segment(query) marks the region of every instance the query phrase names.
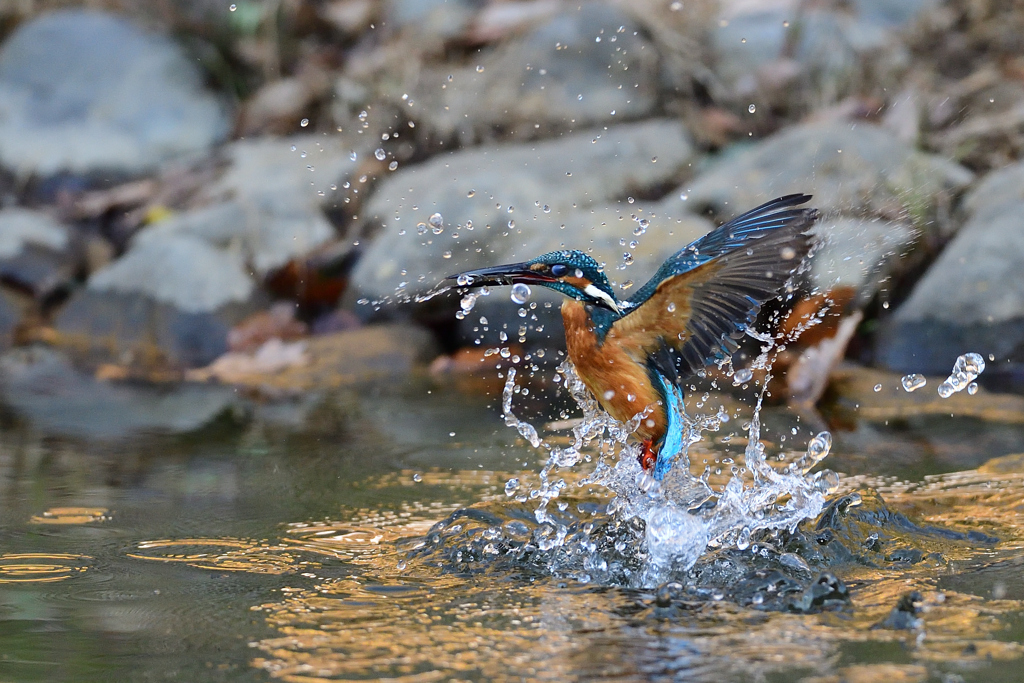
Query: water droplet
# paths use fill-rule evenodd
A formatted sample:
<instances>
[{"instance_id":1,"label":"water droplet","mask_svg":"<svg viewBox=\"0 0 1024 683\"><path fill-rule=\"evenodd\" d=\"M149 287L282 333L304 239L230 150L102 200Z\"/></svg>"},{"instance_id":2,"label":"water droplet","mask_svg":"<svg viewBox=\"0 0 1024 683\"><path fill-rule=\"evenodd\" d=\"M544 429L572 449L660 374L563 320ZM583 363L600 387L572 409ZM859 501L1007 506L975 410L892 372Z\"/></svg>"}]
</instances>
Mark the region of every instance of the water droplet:
<instances>
[{"instance_id":1,"label":"water droplet","mask_svg":"<svg viewBox=\"0 0 1024 683\"><path fill-rule=\"evenodd\" d=\"M683 5L683 3L677 0L677 1L671 3L670 6L670 10L673 11L678 11L682 9Z\"/></svg>"},{"instance_id":2,"label":"water droplet","mask_svg":"<svg viewBox=\"0 0 1024 683\"><path fill-rule=\"evenodd\" d=\"M748 106L748 112L752 114L756 112L756 105L752 103Z\"/></svg>"},{"instance_id":3,"label":"water droplet","mask_svg":"<svg viewBox=\"0 0 1024 683\"><path fill-rule=\"evenodd\" d=\"M791 260L796 257L796 250L791 247L783 247L780 251L780 257L784 260Z\"/></svg>"},{"instance_id":4,"label":"water droplet","mask_svg":"<svg viewBox=\"0 0 1024 683\"><path fill-rule=\"evenodd\" d=\"M398 162L393 160L394 161L391 161L388 167L390 171L395 171L398 167Z\"/></svg>"},{"instance_id":5,"label":"water droplet","mask_svg":"<svg viewBox=\"0 0 1024 683\"><path fill-rule=\"evenodd\" d=\"M631 265L634 260L632 254L626 251L623 255L623 265Z\"/></svg>"},{"instance_id":6,"label":"water droplet","mask_svg":"<svg viewBox=\"0 0 1024 683\"><path fill-rule=\"evenodd\" d=\"M423 235L428 231L427 225L423 222L419 222L416 229L418 234Z\"/></svg>"},{"instance_id":7,"label":"water droplet","mask_svg":"<svg viewBox=\"0 0 1024 683\"><path fill-rule=\"evenodd\" d=\"M231 3L232 4L228 5L228 11L230 12L234 12L237 8L238 10L238 5Z\"/></svg>"},{"instance_id":8,"label":"water droplet","mask_svg":"<svg viewBox=\"0 0 1024 683\"><path fill-rule=\"evenodd\" d=\"M397 569L400 571L404 571L407 567L407 562L404 560L402 560L397 563Z\"/></svg>"},{"instance_id":9,"label":"water droplet","mask_svg":"<svg viewBox=\"0 0 1024 683\"><path fill-rule=\"evenodd\" d=\"M440 234L443 230L443 223L444 225L443 216L439 213L434 213L429 217L428 222L431 227L434 234Z\"/></svg>"},{"instance_id":10,"label":"water droplet","mask_svg":"<svg viewBox=\"0 0 1024 683\"><path fill-rule=\"evenodd\" d=\"M880 384L876 384L873 389L876 393L881 391L882 389L882 384L878 383Z\"/></svg>"},{"instance_id":11,"label":"water droplet","mask_svg":"<svg viewBox=\"0 0 1024 683\"><path fill-rule=\"evenodd\" d=\"M300 122L300 127L307 127L309 123L309 119L307 118L303 118Z\"/></svg>"},{"instance_id":12,"label":"water droplet","mask_svg":"<svg viewBox=\"0 0 1024 683\"><path fill-rule=\"evenodd\" d=\"M675 312L677 307L675 303L676 302L671 302L667 305L667 309L671 314L671 312Z\"/></svg>"},{"instance_id":13,"label":"water droplet","mask_svg":"<svg viewBox=\"0 0 1024 683\"><path fill-rule=\"evenodd\" d=\"M476 72L479 73L480 73L484 72L485 68L484 66L480 65L479 64L476 68Z\"/></svg>"},{"instance_id":14,"label":"water droplet","mask_svg":"<svg viewBox=\"0 0 1024 683\"><path fill-rule=\"evenodd\" d=\"M375 158L382 161L386 158L386 151L382 148L377 148L374 153Z\"/></svg>"},{"instance_id":15,"label":"water droplet","mask_svg":"<svg viewBox=\"0 0 1024 683\"><path fill-rule=\"evenodd\" d=\"M749 382L753 376L752 370L748 368L741 368L743 369L736 370L733 377L733 385L736 386Z\"/></svg>"},{"instance_id":16,"label":"water droplet","mask_svg":"<svg viewBox=\"0 0 1024 683\"><path fill-rule=\"evenodd\" d=\"M506 483L504 489L506 495L510 497L514 495L518 491L520 487L520 482L518 478L510 478Z\"/></svg>"},{"instance_id":17,"label":"water droplet","mask_svg":"<svg viewBox=\"0 0 1024 683\"><path fill-rule=\"evenodd\" d=\"M473 189L470 189L467 193L467 197L470 198L474 197L476 193L477 192Z\"/></svg>"},{"instance_id":18,"label":"water droplet","mask_svg":"<svg viewBox=\"0 0 1024 683\"><path fill-rule=\"evenodd\" d=\"M923 375L919 374L908 374L901 379L901 383L906 392L912 392L926 385L927 381Z\"/></svg>"},{"instance_id":19,"label":"water droplet","mask_svg":"<svg viewBox=\"0 0 1024 683\"><path fill-rule=\"evenodd\" d=\"M971 395L975 395L979 388L977 382L971 382L967 387L967 392Z\"/></svg>"},{"instance_id":20,"label":"water droplet","mask_svg":"<svg viewBox=\"0 0 1024 683\"><path fill-rule=\"evenodd\" d=\"M460 286L466 286L470 285L472 281L472 277L466 274L460 274L457 278L457 284Z\"/></svg>"},{"instance_id":21,"label":"water droplet","mask_svg":"<svg viewBox=\"0 0 1024 683\"><path fill-rule=\"evenodd\" d=\"M634 284L635 283L631 280L627 280L625 281L619 285L621 290L627 290L631 288Z\"/></svg>"},{"instance_id":22,"label":"water droplet","mask_svg":"<svg viewBox=\"0 0 1024 683\"><path fill-rule=\"evenodd\" d=\"M617 393L613 390L609 389L610 390L606 390L603 394L603 399L607 401L610 401L616 394Z\"/></svg>"},{"instance_id":23,"label":"water droplet","mask_svg":"<svg viewBox=\"0 0 1024 683\"><path fill-rule=\"evenodd\" d=\"M423 479L421 474L417 473L413 474L412 479L412 480L417 483L421 483Z\"/></svg>"},{"instance_id":24,"label":"water droplet","mask_svg":"<svg viewBox=\"0 0 1024 683\"><path fill-rule=\"evenodd\" d=\"M357 152L353 151L351 151L349 157L351 161L356 161L358 157L358 156Z\"/></svg>"},{"instance_id":25,"label":"water droplet","mask_svg":"<svg viewBox=\"0 0 1024 683\"><path fill-rule=\"evenodd\" d=\"M957 358L953 371L939 387L938 392L942 398L947 398L954 393L962 391L978 377L985 369L985 362L981 355L976 353L966 353Z\"/></svg>"},{"instance_id":26,"label":"water droplet","mask_svg":"<svg viewBox=\"0 0 1024 683\"><path fill-rule=\"evenodd\" d=\"M532 293L530 287L523 283L516 283L511 287L510 297L513 302L517 304L525 304L530 298Z\"/></svg>"},{"instance_id":27,"label":"water droplet","mask_svg":"<svg viewBox=\"0 0 1024 683\"><path fill-rule=\"evenodd\" d=\"M446 259L450 259L452 256L452 252L447 250L442 253L442 258Z\"/></svg>"},{"instance_id":28,"label":"water droplet","mask_svg":"<svg viewBox=\"0 0 1024 683\"><path fill-rule=\"evenodd\" d=\"M546 204L542 207L542 211L546 214L550 213L552 208L548 207L550 206Z\"/></svg>"}]
</instances>

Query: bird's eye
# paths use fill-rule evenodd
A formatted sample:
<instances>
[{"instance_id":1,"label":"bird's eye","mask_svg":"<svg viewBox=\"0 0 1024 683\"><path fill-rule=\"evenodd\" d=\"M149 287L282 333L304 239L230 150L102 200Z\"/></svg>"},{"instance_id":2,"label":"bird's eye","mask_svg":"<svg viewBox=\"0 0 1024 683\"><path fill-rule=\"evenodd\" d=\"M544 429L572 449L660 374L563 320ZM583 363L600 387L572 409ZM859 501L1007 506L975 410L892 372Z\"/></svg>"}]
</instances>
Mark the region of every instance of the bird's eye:
<instances>
[{"instance_id":1,"label":"bird's eye","mask_svg":"<svg viewBox=\"0 0 1024 683\"><path fill-rule=\"evenodd\" d=\"M551 266L551 274L556 277L561 277L567 274L568 270L568 266L561 264L555 264Z\"/></svg>"}]
</instances>

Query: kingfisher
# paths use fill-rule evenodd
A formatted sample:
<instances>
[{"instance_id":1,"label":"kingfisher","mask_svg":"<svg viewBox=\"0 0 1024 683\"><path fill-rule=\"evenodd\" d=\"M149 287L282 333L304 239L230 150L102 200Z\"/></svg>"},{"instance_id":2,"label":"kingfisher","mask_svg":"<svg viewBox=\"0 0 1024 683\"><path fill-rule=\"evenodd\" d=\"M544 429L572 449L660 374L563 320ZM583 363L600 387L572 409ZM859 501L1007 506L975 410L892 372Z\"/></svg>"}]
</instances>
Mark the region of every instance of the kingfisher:
<instances>
[{"instance_id":1,"label":"kingfisher","mask_svg":"<svg viewBox=\"0 0 1024 683\"><path fill-rule=\"evenodd\" d=\"M600 265L590 256L578 250L552 251L527 261L474 270L450 276L462 286L512 285L518 283L541 286L561 292L566 298L561 307L568 357L582 381L605 411L623 423L643 411L650 411L635 431L642 444L639 459L642 469L662 480L670 462L681 447L681 383L707 366L730 358L764 303L780 295L804 261L813 244L808 232L819 214L815 208L796 208L812 199L810 195L794 194L773 199L723 224L671 256L641 288L628 298L619 300Z\"/></svg>"}]
</instances>

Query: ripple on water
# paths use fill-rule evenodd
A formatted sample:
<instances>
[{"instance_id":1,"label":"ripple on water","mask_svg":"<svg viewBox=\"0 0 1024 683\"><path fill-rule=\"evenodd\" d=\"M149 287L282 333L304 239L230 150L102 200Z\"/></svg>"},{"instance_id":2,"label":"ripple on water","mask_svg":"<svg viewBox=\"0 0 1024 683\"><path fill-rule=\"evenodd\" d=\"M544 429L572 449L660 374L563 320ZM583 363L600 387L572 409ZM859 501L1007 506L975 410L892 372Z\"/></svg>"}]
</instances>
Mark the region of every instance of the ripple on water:
<instances>
[{"instance_id":1,"label":"ripple on water","mask_svg":"<svg viewBox=\"0 0 1024 683\"><path fill-rule=\"evenodd\" d=\"M173 539L146 541L138 544L137 551L128 553L129 557L142 560L185 564L192 567L207 570L276 575L308 570L320 565L303 559L287 545L231 538L198 538L194 539Z\"/></svg>"},{"instance_id":2,"label":"ripple on water","mask_svg":"<svg viewBox=\"0 0 1024 683\"><path fill-rule=\"evenodd\" d=\"M105 508L83 507L53 507L39 515L35 515L30 519L30 523L37 524L64 525L79 525L107 521L109 510Z\"/></svg>"},{"instance_id":3,"label":"ripple on water","mask_svg":"<svg viewBox=\"0 0 1024 683\"><path fill-rule=\"evenodd\" d=\"M57 553L5 553L0 556L0 584L29 583L47 583L67 580L86 572L92 564L92 558L85 555Z\"/></svg>"}]
</instances>

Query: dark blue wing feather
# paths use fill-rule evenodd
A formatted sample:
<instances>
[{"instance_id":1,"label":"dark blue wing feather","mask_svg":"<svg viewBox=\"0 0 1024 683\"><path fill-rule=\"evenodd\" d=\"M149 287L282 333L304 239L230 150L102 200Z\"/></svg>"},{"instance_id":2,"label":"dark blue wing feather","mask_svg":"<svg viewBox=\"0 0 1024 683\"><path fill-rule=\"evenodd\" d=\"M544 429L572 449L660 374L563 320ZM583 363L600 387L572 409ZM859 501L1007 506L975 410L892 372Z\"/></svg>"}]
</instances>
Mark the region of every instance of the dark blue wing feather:
<instances>
[{"instance_id":1,"label":"dark blue wing feather","mask_svg":"<svg viewBox=\"0 0 1024 683\"><path fill-rule=\"evenodd\" d=\"M789 195L769 202L726 223L678 252L665 262L652 279L625 303L626 312L620 320L623 327L643 331L648 341L648 364L668 378L687 377L712 362L730 355L738 346L737 340L754 320L762 304L777 295L811 249L807 231L817 216L816 209L790 209L809 200L808 195ZM679 310L678 315L666 317L666 311Z\"/></svg>"}]
</instances>

